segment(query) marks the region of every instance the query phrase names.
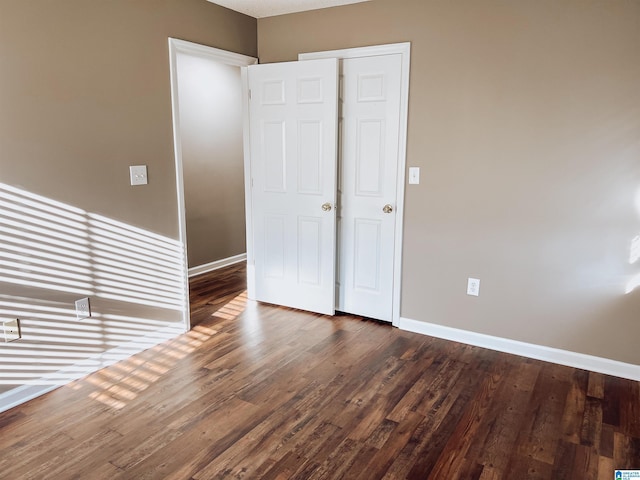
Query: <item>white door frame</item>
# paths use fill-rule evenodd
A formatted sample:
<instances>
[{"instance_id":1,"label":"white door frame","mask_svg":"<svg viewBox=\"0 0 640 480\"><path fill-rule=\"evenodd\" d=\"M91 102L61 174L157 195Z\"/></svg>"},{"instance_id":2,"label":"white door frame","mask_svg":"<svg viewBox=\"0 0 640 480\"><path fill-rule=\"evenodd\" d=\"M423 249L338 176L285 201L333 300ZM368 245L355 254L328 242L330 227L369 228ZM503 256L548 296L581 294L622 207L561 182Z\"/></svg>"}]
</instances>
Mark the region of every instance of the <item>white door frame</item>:
<instances>
[{"instance_id":1,"label":"white door frame","mask_svg":"<svg viewBox=\"0 0 640 480\"><path fill-rule=\"evenodd\" d=\"M398 169L396 201L397 220L395 224L394 268L392 310L392 325L398 327L400 316L402 265L403 230L404 218L404 203L406 164L407 129L408 119L409 82L410 74L410 42L328 51L305 53L299 54L298 59L303 60L326 58L335 58L342 59L396 54L400 54L402 59L399 130L398 155Z\"/></svg>"},{"instance_id":2,"label":"white door frame","mask_svg":"<svg viewBox=\"0 0 640 480\"><path fill-rule=\"evenodd\" d=\"M183 267L184 289L185 294L184 299L183 320L185 331L191 329L190 314L188 267L186 227L186 216L184 196L183 164L180 128L177 57L178 53L193 55L227 65L242 67L255 64L259 61L256 58L186 41L173 38L169 38L170 73L174 150L176 174L176 185L178 208L179 240L183 247L184 252ZM246 102L243 102L243 116L246 116Z\"/></svg>"}]
</instances>

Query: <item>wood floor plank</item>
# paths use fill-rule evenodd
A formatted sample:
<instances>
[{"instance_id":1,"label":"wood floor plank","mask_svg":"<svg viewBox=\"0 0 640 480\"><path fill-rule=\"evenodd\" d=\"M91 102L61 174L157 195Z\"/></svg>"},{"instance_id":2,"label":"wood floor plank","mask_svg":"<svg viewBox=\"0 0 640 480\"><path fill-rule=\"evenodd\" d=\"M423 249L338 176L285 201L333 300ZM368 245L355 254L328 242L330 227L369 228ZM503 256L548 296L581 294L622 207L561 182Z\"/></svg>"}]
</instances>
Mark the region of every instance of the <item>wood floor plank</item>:
<instances>
[{"instance_id":1,"label":"wood floor plank","mask_svg":"<svg viewBox=\"0 0 640 480\"><path fill-rule=\"evenodd\" d=\"M598 450L600 455L609 458L613 458L614 440L614 427L603 423L600 439L600 444Z\"/></svg>"},{"instance_id":2,"label":"wood floor plank","mask_svg":"<svg viewBox=\"0 0 640 480\"><path fill-rule=\"evenodd\" d=\"M539 461L529 456L522 456L514 460L513 462L507 478L534 480L554 480L562 477L554 477L552 467L549 463Z\"/></svg>"},{"instance_id":3,"label":"wood floor plank","mask_svg":"<svg viewBox=\"0 0 640 480\"><path fill-rule=\"evenodd\" d=\"M624 434L616 432L614 435L614 456L613 454L614 465L616 469L640 469L640 439L628 436Z\"/></svg>"},{"instance_id":4,"label":"wood floor plank","mask_svg":"<svg viewBox=\"0 0 640 480\"><path fill-rule=\"evenodd\" d=\"M463 466L467 461L467 454L475 439L484 438L478 435L479 429L492 404L494 398L504 377L503 366L495 368L494 372L484 378L482 383L478 387L475 394L471 399L468 406L447 442L442 455L438 459L430 474L430 478L438 479L443 478L451 478L463 470Z\"/></svg>"},{"instance_id":5,"label":"wood floor plank","mask_svg":"<svg viewBox=\"0 0 640 480\"><path fill-rule=\"evenodd\" d=\"M621 389L622 394L620 410L621 431L634 438L640 438L640 382L622 382Z\"/></svg>"},{"instance_id":6,"label":"wood floor plank","mask_svg":"<svg viewBox=\"0 0 640 480\"><path fill-rule=\"evenodd\" d=\"M565 402L565 406L561 422L562 424L562 432L563 440L572 443L577 444L581 443L582 426L586 403L586 396L587 394L584 375L574 375L569 384L569 388Z\"/></svg>"},{"instance_id":7,"label":"wood floor plank","mask_svg":"<svg viewBox=\"0 0 640 480\"><path fill-rule=\"evenodd\" d=\"M478 463L488 467L497 472L505 472L510 457L504 454L512 449L525 418L526 407L529 402L541 368L540 362L530 363L525 362L510 368L496 393L495 400L482 419L482 429L485 433L484 437L479 435L474 441L468 453L470 459L476 458Z\"/></svg>"},{"instance_id":8,"label":"wood floor plank","mask_svg":"<svg viewBox=\"0 0 640 480\"><path fill-rule=\"evenodd\" d=\"M602 407L600 398L587 397L585 407L582 424L580 437L582 445L592 446L599 446L601 440L602 424Z\"/></svg>"},{"instance_id":9,"label":"wood floor plank","mask_svg":"<svg viewBox=\"0 0 640 480\"><path fill-rule=\"evenodd\" d=\"M451 395L441 404L447 406L441 409L441 414L429 418L435 421L429 429L429 435L423 435L425 439L429 438L429 442L421 442L416 451L418 455L406 478L418 480L425 477L425 472L430 472L428 478L437 480L437 476L432 476L433 470L441 457L448 458L449 452L445 451L448 442L456 430L459 423L464 421L464 413L470 407L469 403L474 393L482 382L473 369L466 369L463 373L459 382L461 389L450 391Z\"/></svg>"},{"instance_id":10,"label":"wood floor plank","mask_svg":"<svg viewBox=\"0 0 640 480\"><path fill-rule=\"evenodd\" d=\"M239 479L304 480L317 479L424 479L497 480L510 478L599 480L612 478L614 468L640 468L640 383L402 331L385 324L344 314L331 317L247 301L245 264L238 264L190 279L192 331L1 414L0 419L0 479L113 480L169 479L184 480Z\"/></svg>"},{"instance_id":11,"label":"wood floor plank","mask_svg":"<svg viewBox=\"0 0 640 480\"><path fill-rule=\"evenodd\" d=\"M620 382L616 377L606 377L604 384L603 415L603 422L614 427L620 428L621 390L625 382Z\"/></svg>"},{"instance_id":12,"label":"wood floor plank","mask_svg":"<svg viewBox=\"0 0 640 480\"><path fill-rule=\"evenodd\" d=\"M598 476L599 456L593 447L584 445L576 445L576 453L573 466L572 477L577 480L597 480Z\"/></svg>"},{"instance_id":13,"label":"wood floor plank","mask_svg":"<svg viewBox=\"0 0 640 480\"><path fill-rule=\"evenodd\" d=\"M519 448L519 456L528 457L540 462L553 465L560 437L558 422L562 417L568 392L570 388L570 375L566 370L572 370L567 367L548 364L542 369L526 413L526 421L523 425L517 441Z\"/></svg>"},{"instance_id":14,"label":"wood floor plank","mask_svg":"<svg viewBox=\"0 0 640 480\"><path fill-rule=\"evenodd\" d=\"M600 456L598 460L598 474L596 478L599 480L611 480L612 476L612 472L614 472L616 467L614 467L613 459L611 458Z\"/></svg>"},{"instance_id":15,"label":"wood floor plank","mask_svg":"<svg viewBox=\"0 0 640 480\"><path fill-rule=\"evenodd\" d=\"M502 476L498 471L492 468L485 465L481 474L479 480L499 480L503 477Z\"/></svg>"},{"instance_id":16,"label":"wood floor plank","mask_svg":"<svg viewBox=\"0 0 640 480\"><path fill-rule=\"evenodd\" d=\"M400 451L403 449L418 427L425 420L424 416L414 412L410 412L392 431L385 442L379 450L377 455L373 457L367 469L360 472L356 478L358 480L373 480L383 478L389 468L395 461Z\"/></svg>"},{"instance_id":17,"label":"wood floor plank","mask_svg":"<svg viewBox=\"0 0 640 480\"><path fill-rule=\"evenodd\" d=\"M558 446L554 464L553 467L553 472L554 478L568 479L572 478L576 456L577 444L572 442L565 441L561 441Z\"/></svg>"},{"instance_id":18,"label":"wood floor plank","mask_svg":"<svg viewBox=\"0 0 640 480\"><path fill-rule=\"evenodd\" d=\"M598 373L593 372L589 372L588 377L588 382L587 395L591 397L600 399L604 398L604 387L605 375Z\"/></svg>"}]
</instances>

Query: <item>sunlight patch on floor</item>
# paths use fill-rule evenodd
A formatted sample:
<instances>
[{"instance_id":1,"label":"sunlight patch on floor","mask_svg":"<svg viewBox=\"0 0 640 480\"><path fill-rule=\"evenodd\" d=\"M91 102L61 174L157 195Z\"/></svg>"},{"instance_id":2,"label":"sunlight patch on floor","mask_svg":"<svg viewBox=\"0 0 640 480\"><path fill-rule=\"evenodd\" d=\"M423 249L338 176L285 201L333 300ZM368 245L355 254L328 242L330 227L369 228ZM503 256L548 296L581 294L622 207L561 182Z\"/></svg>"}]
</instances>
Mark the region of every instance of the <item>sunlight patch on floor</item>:
<instances>
[{"instance_id":1,"label":"sunlight patch on floor","mask_svg":"<svg viewBox=\"0 0 640 480\"><path fill-rule=\"evenodd\" d=\"M116 410L120 410L136 399L140 393L147 389L160 379L182 360L219 332L211 327L196 325L191 331L152 348L138 355L122 361L87 377L86 382L99 389L90 393L89 397ZM77 381L68 386L75 390L83 388Z\"/></svg>"}]
</instances>

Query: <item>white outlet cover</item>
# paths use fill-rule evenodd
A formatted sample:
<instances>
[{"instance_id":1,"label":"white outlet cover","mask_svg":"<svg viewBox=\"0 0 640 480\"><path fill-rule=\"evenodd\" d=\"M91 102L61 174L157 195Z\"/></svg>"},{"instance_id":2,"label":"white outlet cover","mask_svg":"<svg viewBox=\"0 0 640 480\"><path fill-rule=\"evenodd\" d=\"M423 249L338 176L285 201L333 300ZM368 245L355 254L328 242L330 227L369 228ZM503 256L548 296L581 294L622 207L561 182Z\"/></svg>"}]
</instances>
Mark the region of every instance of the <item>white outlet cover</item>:
<instances>
[{"instance_id":1,"label":"white outlet cover","mask_svg":"<svg viewBox=\"0 0 640 480\"><path fill-rule=\"evenodd\" d=\"M479 292L480 280L475 278L468 278L467 293L468 295L475 296L479 296Z\"/></svg>"},{"instance_id":2,"label":"white outlet cover","mask_svg":"<svg viewBox=\"0 0 640 480\"><path fill-rule=\"evenodd\" d=\"M148 184L147 167L146 165L138 165L136 166L130 166L130 181L132 186L139 185L144 185Z\"/></svg>"},{"instance_id":3,"label":"white outlet cover","mask_svg":"<svg viewBox=\"0 0 640 480\"><path fill-rule=\"evenodd\" d=\"M75 301L75 304L77 320L80 320L91 317L90 302L89 298L86 297Z\"/></svg>"},{"instance_id":4,"label":"white outlet cover","mask_svg":"<svg viewBox=\"0 0 640 480\"><path fill-rule=\"evenodd\" d=\"M17 340L21 338L21 334L19 322L17 318L16 320L4 321L2 323L2 332L5 342L11 342Z\"/></svg>"}]
</instances>

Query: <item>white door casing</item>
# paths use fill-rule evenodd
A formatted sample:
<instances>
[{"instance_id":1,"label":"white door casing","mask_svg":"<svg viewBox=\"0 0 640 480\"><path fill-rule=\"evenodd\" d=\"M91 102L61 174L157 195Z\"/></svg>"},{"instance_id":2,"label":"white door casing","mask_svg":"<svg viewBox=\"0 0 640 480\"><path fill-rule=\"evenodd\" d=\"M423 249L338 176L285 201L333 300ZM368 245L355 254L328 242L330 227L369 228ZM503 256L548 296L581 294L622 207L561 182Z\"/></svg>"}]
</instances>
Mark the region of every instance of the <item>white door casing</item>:
<instances>
[{"instance_id":1,"label":"white door casing","mask_svg":"<svg viewBox=\"0 0 640 480\"><path fill-rule=\"evenodd\" d=\"M352 183L358 180L358 167L353 158L345 158L339 175L341 183L352 184L339 197L339 214L344 218L339 221L339 229L344 230L343 223L347 226L347 232L339 231L339 281L337 285L338 309L349 312L392 321L395 326L399 324L402 265L402 245L408 104L410 61L410 43L402 43L367 47L300 54L298 59L341 58L342 78L341 92L344 101L342 116L346 118L345 124L340 127L342 134L340 151L347 155L369 157L384 149L379 142L365 142L366 137L375 137L382 127L375 116L367 118L367 109L371 112L377 102L380 115L380 104L384 103L390 119L396 119L397 125L385 125L385 154L395 159L397 170L395 196L391 191L390 183L394 173L384 173L382 197L388 200L380 208L378 215L382 215L382 207L388 203L393 211L379 218L367 218L361 208L358 214L351 208L353 200L349 198L349 189L359 191ZM385 80L380 81L380 75L384 69L374 67L369 73L365 71L355 72L361 67L367 69L370 65L351 62L357 59L370 59L375 65L379 59L381 67L388 62L383 58L395 58L392 63L400 61L400 65L386 65L392 69L382 76L392 75ZM384 102L375 99L374 92L376 88L387 98ZM378 251L383 252L387 260L371 261L377 257ZM393 253L390 265L387 255L391 241ZM369 194L372 212L376 196ZM362 181L372 183L377 179L365 176ZM376 163L364 157L362 165ZM349 117L364 115L359 122ZM358 103L371 104L363 109L358 107ZM395 91L390 93L387 86L392 84ZM391 293L391 298L385 298L382 292ZM359 87L369 90L358 94ZM369 97L369 102L357 101ZM375 237L376 241L364 240ZM360 140L356 135L360 129ZM391 165L385 165L383 172ZM394 113L397 104L399 111Z\"/></svg>"},{"instance_id":2,"label":"white door casing","mask_svg":"<svg viewBox=\"0 0 640 480\"><path fill-rule=\"evenodd\" d=\"M183 262L184 268L184 305L183 320L185 331L191 329L189 299L189 289L186 229L185 195L184 190L182 148L180 110L180 102L178 84L178 55L183 54L196 56L227 65L236 66L240 68L257 63L256 58L182 40L172 38L168 38L170 69L173 133L176 176L176 185L178 212L179 234L179 241L184 247L184 258ZM244 107L244 118L247 118L247 111ZM243 130L247 129L243 125Z\"/></svg>"},{"instance_id":3,"label":"white door casing","mask_svg":"<svg viewBox=\"0 0 640 480\"><path fill-rule=\"evenodd\" d=\"M256 300L332 315L335 307L336 214L337 116L337 59L324 59L311 62L291 62L249 66L246 73L250 96L248 145L250 158L251 211L247 215L252 237L249 271L250 296Z\"/></svg>"},{"instance_id":4,"label":"white door casing","mask_svg":"<svg viewBox=\"0 0 640 480\"><path fill-rule=\"evenodd\" d=\"M337 310L392 322L393 302L394 258L398 165L398 150L400 103L401 57L398 53L380 56L345 59L341 61L341 96L342 114L341 118L342 146L339 153L338 244Z\"/></svg>"}]
</instances>

